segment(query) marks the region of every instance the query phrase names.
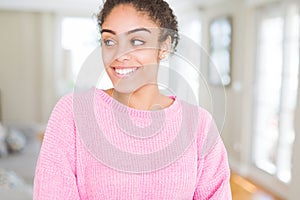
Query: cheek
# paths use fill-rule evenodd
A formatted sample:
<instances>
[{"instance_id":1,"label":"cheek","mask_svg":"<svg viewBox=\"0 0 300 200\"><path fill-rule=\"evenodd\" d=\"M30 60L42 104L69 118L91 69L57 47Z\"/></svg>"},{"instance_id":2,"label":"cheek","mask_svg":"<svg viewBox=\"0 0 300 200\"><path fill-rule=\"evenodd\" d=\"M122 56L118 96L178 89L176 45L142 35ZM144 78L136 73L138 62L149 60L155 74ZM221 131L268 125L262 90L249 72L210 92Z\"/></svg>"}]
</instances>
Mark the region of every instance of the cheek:
<instances>
[{"instance_id":1,"label":"cheek","mask_svg":"<svg viewBox=\"0 0 300 200\"><path fill-rule=\"evenodd\" d=\"M156 50L142 50L144 51L137 52L135 55L136 60L138 60L141 64L146 65L151 65L158 64L159 58L158 51Z\"/></svg>"},{"instance_id":2,"label":"cheek","mask_svg":"<svg viewBox=\"0 0 300 200\"><path fill-rule=\"evenodd\" d=\"M106 69L110 64L111 64L114 58L114 52L110 50L106 50L102 49L102 57L103 63Z\"/></svg>"}]
</instances>

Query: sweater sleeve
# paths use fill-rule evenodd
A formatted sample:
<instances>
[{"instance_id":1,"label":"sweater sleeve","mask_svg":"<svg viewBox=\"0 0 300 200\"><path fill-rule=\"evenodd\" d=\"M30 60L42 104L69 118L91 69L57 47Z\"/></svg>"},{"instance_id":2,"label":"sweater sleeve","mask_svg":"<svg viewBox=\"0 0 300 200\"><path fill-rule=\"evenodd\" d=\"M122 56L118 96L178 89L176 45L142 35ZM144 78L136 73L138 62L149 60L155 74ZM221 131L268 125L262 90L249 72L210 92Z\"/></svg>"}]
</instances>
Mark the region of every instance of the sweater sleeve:
<instances>
[{"instance_id":1,"label":"sweater sleeve","mask_svg":"<svg viewBox=\"0 0 300 200\"><path fill-rule=\"evenodd\" d=\"M201 141L202 142L198 141L198 156L197 183L193 199L196 200L228 200L232 199L230 185L229 181L230 177L230 171L228 163L227 153L214 121L210 118L207 128L205 128L206 136L205 140Z\"/></svg>"},{"instance_id":2,"label":"sweater sleeve","mask_svg":"<svg viewBox=\"0 0 300 200\"><path fill-rule=\"evenodd\" d=\"M66 95L58 102L53 110L49 120L40 152L36 168L34 183L34 200L76 200L80 199L77 187L76 170L76 139L75 128L72 109L72 95Z\"/></svg>"}]
</instances>

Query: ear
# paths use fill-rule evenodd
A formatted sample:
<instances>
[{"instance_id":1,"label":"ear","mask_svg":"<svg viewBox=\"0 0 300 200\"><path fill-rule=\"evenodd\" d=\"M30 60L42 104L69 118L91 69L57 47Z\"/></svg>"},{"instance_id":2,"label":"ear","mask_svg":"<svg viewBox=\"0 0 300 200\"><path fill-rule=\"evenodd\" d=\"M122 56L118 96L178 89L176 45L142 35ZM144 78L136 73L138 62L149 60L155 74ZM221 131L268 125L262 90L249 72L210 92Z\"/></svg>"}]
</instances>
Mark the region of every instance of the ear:
<instances>
[{"instance_id":1,"label":"ear","mask_svg":"<svg viewBox=\"0 0 300 200\"><path fill-rule=\"evenodd\" d=\"M165 58L170 54L171 50L171 36L168 36L167 39L160 44L159 55L159 59L161 60Z\"/></svg>"}]
</instances>

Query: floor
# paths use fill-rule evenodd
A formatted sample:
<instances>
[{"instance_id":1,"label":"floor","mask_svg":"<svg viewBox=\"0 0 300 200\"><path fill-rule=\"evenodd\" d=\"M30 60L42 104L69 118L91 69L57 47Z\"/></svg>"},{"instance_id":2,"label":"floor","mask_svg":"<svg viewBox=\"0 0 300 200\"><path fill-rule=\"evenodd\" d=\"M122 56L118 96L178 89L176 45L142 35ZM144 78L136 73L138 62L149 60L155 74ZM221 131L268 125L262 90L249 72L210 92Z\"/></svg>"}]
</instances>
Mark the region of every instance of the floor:
<instances>
[{"instance_id":1,"label":"floor","mask_svg":"<svg viewBox=\"0 0 300 200\"><path fill-rule=\"evenodd\" d=\"M234 200L284 200L273 195L256 185L250 181L232 172L230 184L231 182L232 198Z\"/></svg>"}]
</instances>

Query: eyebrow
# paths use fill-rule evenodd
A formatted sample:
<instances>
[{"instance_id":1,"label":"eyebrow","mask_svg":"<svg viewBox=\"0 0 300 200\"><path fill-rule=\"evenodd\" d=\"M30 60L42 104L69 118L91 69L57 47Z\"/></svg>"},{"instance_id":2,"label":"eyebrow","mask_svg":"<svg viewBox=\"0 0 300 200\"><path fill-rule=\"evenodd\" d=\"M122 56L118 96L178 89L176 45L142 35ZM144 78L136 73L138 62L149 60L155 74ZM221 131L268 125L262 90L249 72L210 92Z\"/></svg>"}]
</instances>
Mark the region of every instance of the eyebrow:
<instances>
[{"instance_id":1,"label":"eyebrow","mask_svg":"<svg viewBox=\"0 0 300 200\"><path fill-rule=\"evenodd\" d=\"M152 32L148 29L144 28L139 28L131 30L125 33L128 34L126 35L141 31L145 31L149 33L150 33ZM116 32L112 30L108 29L103 29L102 31L101 29L101 34L105 32L110 33L114 35L116 35Z\"/></svg>"}]
</instances>

